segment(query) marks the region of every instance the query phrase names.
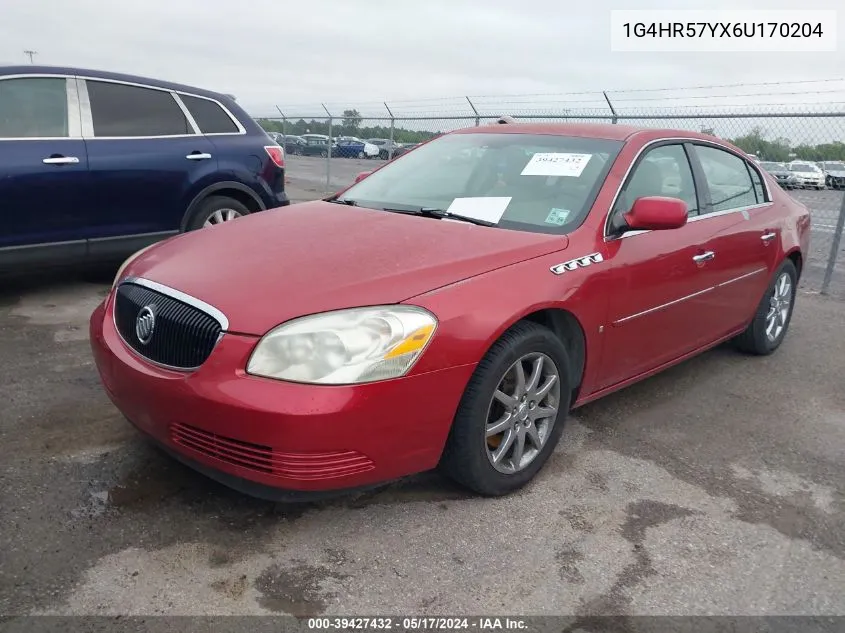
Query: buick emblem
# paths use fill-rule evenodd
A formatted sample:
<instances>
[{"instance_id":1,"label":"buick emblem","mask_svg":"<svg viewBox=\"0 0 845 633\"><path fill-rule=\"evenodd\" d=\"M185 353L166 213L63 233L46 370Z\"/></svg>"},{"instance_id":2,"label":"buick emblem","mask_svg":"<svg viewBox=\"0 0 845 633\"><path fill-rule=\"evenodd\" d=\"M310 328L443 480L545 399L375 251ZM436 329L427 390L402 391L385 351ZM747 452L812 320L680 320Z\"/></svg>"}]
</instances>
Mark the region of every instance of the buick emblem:
<instances>
[{"instance_id":1,"label":"buick emblem","mask_svg":"<svg viewBox=\"0 0 845 633\"><path fill-rule=\"evenodd\" d=\"M155 327L155 314L152 305L147 305L140 310L136 319L135 330L136 336L139 342L143 345L148 344L153 335Z\"/></svg>"}]
</instances>

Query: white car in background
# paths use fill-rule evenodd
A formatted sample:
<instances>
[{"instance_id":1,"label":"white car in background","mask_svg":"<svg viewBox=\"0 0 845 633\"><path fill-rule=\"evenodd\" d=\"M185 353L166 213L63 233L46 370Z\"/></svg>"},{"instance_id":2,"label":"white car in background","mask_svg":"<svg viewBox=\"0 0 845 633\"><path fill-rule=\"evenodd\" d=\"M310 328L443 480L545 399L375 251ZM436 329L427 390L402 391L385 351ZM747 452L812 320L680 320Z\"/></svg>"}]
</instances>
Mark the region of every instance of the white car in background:
<instances>
[{"instance_id":1,"label":"white car in background","mask_svg":"<svg viewBox=\"0 0 845 633\"><path fill-rule=\"evenodd\" d=\"M826 161L821 163L821 167L825 175L826 184L828 187L836 189L845 188L845 162L839 161Z\"/></svg>"},{"instance_id":2,"label":"white car in background","mask_svg":"<svg viewBox=\"0 0 845 633\"><path fill-rule=\"evenodd\" d=\"M789 170L795 174L798 186L805 188L825 189L826 185L824 172L818 166L813 163L804 161L794 161L788 164Z\"/></svg>"},{"instance_id":3,"label":"white car in background","mask_svg":"<svg viewBox=\"0 0 845 633\"><path fill-rule=\"evenodd\" d=\"M348 146L354 148L354 153L363 153L362 158L374 158L379 156L380 148L376 145L363 140L357 137L351 136L341 136L336 139L336 144L339 149ZM350 152L341 152L341 154Z\"/></svg>"}]
</instances>

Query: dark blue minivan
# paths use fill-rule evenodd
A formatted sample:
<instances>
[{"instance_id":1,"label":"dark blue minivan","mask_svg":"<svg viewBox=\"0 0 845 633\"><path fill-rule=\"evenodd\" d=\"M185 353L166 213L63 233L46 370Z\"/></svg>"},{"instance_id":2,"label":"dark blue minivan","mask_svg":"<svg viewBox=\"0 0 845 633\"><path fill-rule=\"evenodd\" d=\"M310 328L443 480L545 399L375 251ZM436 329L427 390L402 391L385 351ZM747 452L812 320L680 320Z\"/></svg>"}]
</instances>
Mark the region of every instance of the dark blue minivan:
<instances>
[{"instance_id":1,"label":"dark blue minivan","mask_svg":"<svg viewBox=\"0 0 845 633\"><path fill-rule=\"evenodd\" d=\"M104 71L32 66L0 67L0 272L66 263L120 260L143 247L177 233L214 225L251 213L290 204L284 189L284 151L230 96L177 84Z\"/></svg>"}]
</instances>

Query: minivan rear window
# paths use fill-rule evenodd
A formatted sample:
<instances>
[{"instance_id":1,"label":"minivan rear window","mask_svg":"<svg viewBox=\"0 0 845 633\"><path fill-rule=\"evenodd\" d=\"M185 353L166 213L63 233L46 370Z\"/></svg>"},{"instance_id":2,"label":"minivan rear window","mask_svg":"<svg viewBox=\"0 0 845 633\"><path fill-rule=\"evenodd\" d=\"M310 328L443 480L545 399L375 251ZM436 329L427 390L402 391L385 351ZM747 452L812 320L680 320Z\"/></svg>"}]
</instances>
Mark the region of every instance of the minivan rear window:
<instances>
[{"instance_id":1,"label":"minivan rear window","mask_svg":"<svg viewBox=\"0 0 845 633\"><path fill-rule=\"evenodd\" d=\"M180 94L180 97L199 127L202 133L207 134L238 133L239 128L227 113L215 102L207 99Z\"/></svg>"}]
</instances>

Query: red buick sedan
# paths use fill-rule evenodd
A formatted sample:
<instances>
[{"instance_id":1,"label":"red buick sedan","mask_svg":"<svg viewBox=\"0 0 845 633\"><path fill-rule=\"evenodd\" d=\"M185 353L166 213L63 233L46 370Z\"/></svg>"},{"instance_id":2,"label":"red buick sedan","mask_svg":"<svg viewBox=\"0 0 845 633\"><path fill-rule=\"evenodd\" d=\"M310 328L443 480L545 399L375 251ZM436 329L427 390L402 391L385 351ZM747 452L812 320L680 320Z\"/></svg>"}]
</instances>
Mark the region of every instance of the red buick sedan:
<instances>
[{"instance_id":1,"label":"red buick sedan","mask_svg":"<svg viewBox=\"0 0 845 633\"><path fill-rule=\"evenodd\" d=\"M220 226L178 236L144 250L123 265L108 296L90 318L91 344L105 390L127 419L179 459L227 485L256 496L286 500L363 487L437 467L478 494L501 495L521 487L538 473L555 448L570 410L640 380L729 339L742 351L759 355L773 353L786 336L809 239L810 215L740 150L714 137L695 133L604 125L502 124L450 132L413 150L327 199L256 214Z\"/></svg>"}]
</instances>

